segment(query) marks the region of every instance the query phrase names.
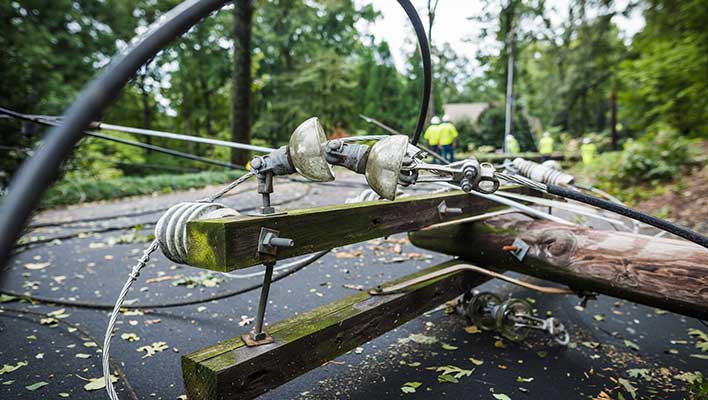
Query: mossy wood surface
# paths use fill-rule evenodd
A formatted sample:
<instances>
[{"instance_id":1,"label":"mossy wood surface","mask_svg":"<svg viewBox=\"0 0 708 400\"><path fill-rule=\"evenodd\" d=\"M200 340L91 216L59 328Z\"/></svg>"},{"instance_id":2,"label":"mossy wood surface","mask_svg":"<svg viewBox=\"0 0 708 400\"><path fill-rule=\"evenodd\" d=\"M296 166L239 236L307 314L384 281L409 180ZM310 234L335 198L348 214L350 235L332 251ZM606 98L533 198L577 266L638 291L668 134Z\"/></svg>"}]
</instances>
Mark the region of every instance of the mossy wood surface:
<instances>
[{"instance_id":1,"label":"mossy wood surface","mask_svg":"<svg viewBox=\"0 0 708 400\"><path fill-rule=\"evenodd\" d=\"M457 191L431 195L407 197L392 201L377 201L289 211L287 214L264 217L246 216L191 222L187 226L188 248L188 264L196 267L226 272L261 264L267 261L288 258L402 232L418 229L432 224L464 218L500 207L499 203ZM258 243L260 232L263 227L279 231L281 237L294 239L295 247L278 249L277 256L258 254ZM462 208L462 214L440 214L438 207L443 201L450 208ZM505 190L531 194L529 189L514 187Z\"/></svg>"},{"instance_id":2,"label":"mossy wood surface","mask_svg":"<svg viewBox=\"0 0 708 400\"><path fill-rule=\"evenodd\" d=\"M481 266L500 266L526 274L566 284L574 288L597 292L702 319L708 319L708 250L688 241L611 231L601 231L578 226L568 226L512 214L473 223L463 223L409 233L412 244L419 247L461 257ZM501 247L513 244L517 237L529 245L529 250L524 259L519 261Z\"/></svg>"},{"instance_id":3,"label":"mossy wood surface","mask_svg":"<svg viewBox=\"0 0 708 400\"><path fill-rule=\"evenodd\" d=\"M365 291L270 326L267 330L275 339L274 343L253 348L246 347L238 336L182 357L182 364L184 383L190 400L223 399L251 399L329 361L364 343L461 294L466 290L486 282L490 278L468 271L459 271L412 287L405 292L382 296L371 296ZM453 261L435 266L389 283L393 285L457 263Z\"/></svg>"}]
</instances>

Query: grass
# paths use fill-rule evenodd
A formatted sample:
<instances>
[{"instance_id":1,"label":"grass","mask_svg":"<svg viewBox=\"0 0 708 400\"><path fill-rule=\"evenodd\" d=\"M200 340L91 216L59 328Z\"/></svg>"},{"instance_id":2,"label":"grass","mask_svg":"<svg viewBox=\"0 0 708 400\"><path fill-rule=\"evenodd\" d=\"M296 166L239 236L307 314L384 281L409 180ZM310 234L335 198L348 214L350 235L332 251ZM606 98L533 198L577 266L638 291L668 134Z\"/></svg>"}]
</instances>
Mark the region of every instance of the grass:
<instances>
[{"instance_id":1,"label":"grass","mask_svg":"<svg viewBox=\"0 0 708 400\"><path fill-rule=\"evenodd\" d=\"M47 208L93 201L108 200L138 195L145 195L155 193L166 193L177 190L183 190L228 182L243 175L244 171L232 171L218 172L211 171L188 174L156 175L144 177L123 177L101 180L83 178L67 180L62 180L53 185L45 194L39 208Z\"/></svg>"}]
</instances>

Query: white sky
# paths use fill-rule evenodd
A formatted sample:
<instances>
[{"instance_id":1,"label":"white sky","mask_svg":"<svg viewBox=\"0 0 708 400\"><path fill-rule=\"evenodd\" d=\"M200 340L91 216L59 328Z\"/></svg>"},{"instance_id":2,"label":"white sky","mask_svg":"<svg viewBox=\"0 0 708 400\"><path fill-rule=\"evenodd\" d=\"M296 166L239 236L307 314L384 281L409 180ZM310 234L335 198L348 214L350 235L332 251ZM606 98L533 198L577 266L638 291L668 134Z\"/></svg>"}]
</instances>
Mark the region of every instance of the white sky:
<instances>
[{"instance_id":1,"label":"white sky","mask_svg":"<svg viewBox=\"0 0 708 400\"><path fill-rule=\"evenodd\" d=\"M447 42L459 53L473 60L479 48L489 51L495 48L497 44L490 40L479 44L476 39L480 28L475 22L466 18L479 15L482 3L478 0L439 0L433 31L433 41L437 45ZM360 23L357 27L361 31L373 33L377 38L386 40L390 46L396 64L400 70L405 62L402 50L406 39L415 39L407 17L396 0L357 0L357 4L373 4L375 9L379 10L383 15L373 24ZM644 22L640 10L635 10L628 19L617 15L613 20L618 26L624 38L628 41L643 28ZM556 9L551 18L556 23L562 21L567 14L567 0L547 0L546 5ZM427 29L427 0L411 0L417 9ZM618 9L624 9L629 0L616 0ZM408 48L405 52L409 52L413 49Z\"/></svg>"}]
</instances>

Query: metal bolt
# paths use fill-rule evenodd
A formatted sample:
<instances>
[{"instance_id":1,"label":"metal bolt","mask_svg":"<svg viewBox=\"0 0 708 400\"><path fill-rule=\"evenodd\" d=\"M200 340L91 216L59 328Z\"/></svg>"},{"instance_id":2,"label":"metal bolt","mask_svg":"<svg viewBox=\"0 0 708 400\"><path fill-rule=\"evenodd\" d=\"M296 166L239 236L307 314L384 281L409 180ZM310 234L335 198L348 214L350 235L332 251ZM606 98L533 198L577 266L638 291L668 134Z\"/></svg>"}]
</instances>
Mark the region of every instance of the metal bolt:
<instances>
[{"instance_id":1,"label":"metal bolt","mask_svg":"<svg viewBox=\"0 0 708 400\"><path fill-rule=\"evenodd\" d=\"M256 170L261 168L263 163L262 159L259 157L255 158L251 161L251 167Z\"/></svg>"},{"instance_id":2,"label":"metal bolt","mask_svg":"<svg viewBox=\"0 0 708 400\"><path fill-rule=\"evenodd\" d=\"M291 239L286 238L272 237L269 241L270 246L281 247L294 247L294 241Z\"/></svg>"}]
</instances>

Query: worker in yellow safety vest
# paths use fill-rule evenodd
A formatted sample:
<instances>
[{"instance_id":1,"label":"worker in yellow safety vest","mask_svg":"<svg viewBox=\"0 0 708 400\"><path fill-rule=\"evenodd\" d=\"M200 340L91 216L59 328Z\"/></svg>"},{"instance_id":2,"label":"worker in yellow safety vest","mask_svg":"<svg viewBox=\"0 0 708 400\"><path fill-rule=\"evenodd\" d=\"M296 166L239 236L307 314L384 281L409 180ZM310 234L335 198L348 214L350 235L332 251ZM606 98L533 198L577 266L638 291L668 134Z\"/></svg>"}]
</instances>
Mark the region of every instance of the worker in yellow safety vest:
<instances>
[{"instance_id":1,"label":"worker in yellow safety vest","mask_svg":"<svg viewBox=\"0 0 708 400\"><path fill-rule=\"evenodd\" d=\"M583 164L591 164L594 159L597 152L597 148L595 144L591 142L590 138L584 138L580 149L581 151L581 156Z\"/></svg>"},{"instance_id":2,"label":"worker in yellow safety vest","mask_svg":"<svg viewBox=\"0 0 708 400\"><path fill-rule=\"evenodd\" d=\"M505 136L505 146L508 153L513 155L515 154L519 154L520 152L520 146L518 142L513 135L510 134Z\"/></svg>"},{"instance_id":3,"label":"worker in yellow safety vest","mask_svg":"<svg viewBox=\"0 0 708 400\"><path fill-rule=\"evenodd\" d=\"M439 131L441 119L437 116L433 116L431 119L430 124L424 133L423 137L428 143L430 149L436 153L440 154L439 141ZM437 160L434 161L437 163Z\"/></svg>"},{"instance_id":4,"label":"worker in yellow safety vest","mask_svg":"<svg viewBox=\"0 0 708 400\"><path fill-rule=\"evenodd\" d=\"M457 145L457 138L459 135L455 127L451 122L451 117L447 114L443 116L442 123L439 127L439 141L438 143L441 151L441 155L449 162L454 162L454 150Z\"/></svg>"},{"instance_id":5,"label":"worker in yellow safety vest","mask_svg":"<svg viewBox=\"0 0 708 400\"><path fill-rule=\"evenodd\" d=\"M545 131L543 135L539 142L539 152L541 155L541 161L545 161L549 159L553 152L554 141L549 132Z\"/></svg>"}]
</instances>

